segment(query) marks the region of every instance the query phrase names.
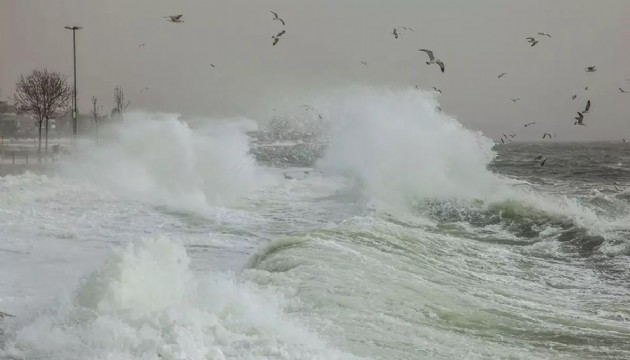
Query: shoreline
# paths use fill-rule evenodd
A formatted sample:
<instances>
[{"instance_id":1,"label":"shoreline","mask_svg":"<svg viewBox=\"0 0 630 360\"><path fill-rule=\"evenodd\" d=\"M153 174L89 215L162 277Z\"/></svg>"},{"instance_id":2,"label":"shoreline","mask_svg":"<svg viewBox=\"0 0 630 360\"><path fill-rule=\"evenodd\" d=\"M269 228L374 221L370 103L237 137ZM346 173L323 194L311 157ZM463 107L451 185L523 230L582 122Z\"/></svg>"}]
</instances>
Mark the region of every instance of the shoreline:
<instances>
[{"instance_id":1,"label":"shoreline","mask_svg":"<svg viewBox=\"0 0 630 360\"><path fill-rule=\"evenodd\" d=\"M16 176L21 175L27 172L33 173L38 175L42 175L50 173L54 168L55 165L50 163L46 164L45 163L39 164L40 163L32 164L0 164L0 177L12 176Z\"/></svg>"}]
</instances>

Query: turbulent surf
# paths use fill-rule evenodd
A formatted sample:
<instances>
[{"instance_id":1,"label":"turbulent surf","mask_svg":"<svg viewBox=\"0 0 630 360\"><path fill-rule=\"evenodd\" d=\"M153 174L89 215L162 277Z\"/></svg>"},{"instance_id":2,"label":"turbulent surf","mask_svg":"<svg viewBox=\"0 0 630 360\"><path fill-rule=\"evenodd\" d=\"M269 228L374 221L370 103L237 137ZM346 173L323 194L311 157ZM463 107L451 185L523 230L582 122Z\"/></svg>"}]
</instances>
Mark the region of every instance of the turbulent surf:
<instances>
[{"instance_id":1,"label":"turbulent surf","mask_svg":"<svg viewBox=\"0 0 630 360\"><path fill-rule=\"evenodd\" d=\"M362 88L338 91L278 108L270 118L186 119L176 114L132 113L103 131L100 142L82 140L74 157L63 161L51 174L0 177L0 310L16 316L0 319L0 359L630 359L630 146L623 143L497 145L480 133L469 130L445 112L436 112L437 101L431 93L412 89ZM544 168L532 159L542 153L548 159Z\"/></svg>"}]
</instances>

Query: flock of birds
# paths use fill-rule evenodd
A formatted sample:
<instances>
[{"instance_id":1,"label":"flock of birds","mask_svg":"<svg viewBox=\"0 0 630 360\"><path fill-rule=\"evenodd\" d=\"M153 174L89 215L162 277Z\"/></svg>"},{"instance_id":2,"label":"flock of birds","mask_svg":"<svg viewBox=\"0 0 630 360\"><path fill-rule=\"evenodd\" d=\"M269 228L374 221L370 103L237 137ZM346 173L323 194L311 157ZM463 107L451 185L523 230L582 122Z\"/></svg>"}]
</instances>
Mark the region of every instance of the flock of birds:
<instances>
[{"instance_id":1,"label":"flock of birds","mask_svg":"<svg viewBox=\"0 0 630 360\"><path fill-rule=\"evenodd\" d=\"M584 122L585 118L584 114L588 114L591 107L591 100L588 99L583 110L577 112L577 115L574 119L574 125L583 126L587 126ZM503 134L500 138L501 143L504 144L511 142L512 138L516 137L516 134ZM533 160L543 166L547 163L547 158L543 158L543 155L540 155L533 159ZM526 39L532 48L541 41L533 37L527 37ZM547 138L551 139L556 137L556 134L545 132L542 137L543 140ZM597 66L588 66L584 70L589 73L593 73L597 71ZM552 38L550 34L542 32L538 32L537 34L545 37ZM537 122L530 122L523 125L525 127L533 126ZM624 94L629 92L620 87L618 88L619 92ZM499 79L508 74L504 72L498 75ZM573 94L570 99L574 100L578 97L577 94ZM520 98L512 98L511 101L516 102L520 100ZM583 89L588 92L588 85ZM435 86L433 90L437 90ZM625 143L625 139L621 140Z\"/></svg>"},{"instance_id":2,"label":"flock of birds","mask_svg":"<svg viewBox=\"0 0 630 360\"><path fill-rule=\"evenodd\" d=\"M433 51L426 49L420 49L418 50L427 53L429 60L425 63L428 65L437 64L440 68L441 72L444 73L445 69L444 63L439 59L435 58ZM584 123L584 115L589 112L591 105L591 101L587 100L584 111L578 111L575 120L574 125L587 126ZM396 40L399 38L401 30L408 30L413 31L413 29L406 27L394 28L392 34ZM511 138L515 138L516 134L510 134L510 137L504 134L500 139L502 144L511 142ZM532 47L538 44L541 41L534 37L527 37L526 39ZM592 73L597 71L597 66L589 66L585 68L586 72ZM546 132L543 135L542 139L551 138L555 138L556 134L552 135ZM548 38L552 38L551 34L543 32L538 32L537 34ZM524 127L535 125L536 121L524 124ZM498 75L498 80L508 74L504 72ZM433 86L433 90L440 94L443 92L439 89ZM627 93L629 92L620 87L619 90L620 93ZM512 103L520 100L520 98L511 98ZM577 94L572 95L572 100L577 99ZM546 159L540 163L544 166ZM441 107L437 107L436 110L441 111ZM586 86L584 90L588 90L588 86Z\"/></svg>"},{"instance_id":3,"label":"flock of birds","mask_svg":"<svg viewBox=\"0 0 630 360\"><path fill-rule=\"evenodd\" d=\"M443 74L445 71L445 65L443 61L437 58L432 50L422 48L417 51L427 53L428 59L425 65L437 65ZM584 110L577 111L577 115L574 119L574 125L582 126L586 126L585 122L585 114L589 113L591 106L591 100L587 100ZM412 28L404 26L393 28L391 35L397 40L404 31L414 31ZM272 37L272 46L276 46L287 31L283 29ZM178 23L183 23L182 14L176 15L165 16L169 22ZM508 135L503 134L500 140L502 144L510 143L517 135L513 133ZM282 26L286 26L285 20L279 16L278 12L270 11L273 16L271 20L280 22ZM532 48L542 41L533 36L525 38ZM597 66L588 66L584 70L589 73L593 73L597 71ZM542 139L550 138L555 138L556 134L544 132ZM538 32L537 35L551 39L553 35L543 32ZM547 160L540 156L534 159L535 161L542 160L539 165L544 166ZM536 122L525 123L523 127L535 126ZM434 91L441 94L443 91L436 87L432 87ZM504 72L498 75L498 80L508 74ZM620 87L619 92L624 94L629 92ZM521 98L511 98L511 102L517 102ZM579 95L573 94L571 98L575 100ZM361 65L368 66L366 61L361 61ZM441 111L441 107L436 107L436 111ZM215 64L210 64L211 68L215 68ZM588 91L588 85L583 90ZM143 46L146 44L141 44L138 46ZM420 88L416 84L416 89Z\"/></svg>"},{"instance_id":4,"label":"flock of birds","mask_svg":"<svg viewBox=\"0 0 630 360\"><path fill-rule=\"evenodd\" d=\"M583 126L587 126L584 123L585 116L583 115L589 113L591 106L591 101L590 99L586 102L584 110L580 111L577 111L577 115L574 119L574 125ZM544 166L547 161L547 158L543 158L542 154L533 159L535 162L540 161L540 166ZM597 71L597 66L589 66L585 68L586 72L592 73ZM505 133L500 139L502 144L504 144L511 141ZM531 46L535 46L539 41L532 37L528 37L527 39L531 44ZM557 134L552 134L545 132L543 135L542 139L550 138L555 138ZM524 126L525 127L531 126L536 124L536 122L525 123ZM618 88L620 93L627 93L629 92L620 87ZM541 33L537 34L548 36L547 37L551 38L551 34ZM571 97L573 101L577 98L577 94L575 94ZM517 135L511 133L509 137L513 138ZM503 73L498 76L500 78L507 73ZM510 99L515 102L521 99ZM584 89L586 92L588 89L588 85ZM621 140L625 143L626 141L625 139Z\"/></svg>"},{"instance_id":5,"label":"flock of birds","mask_svg":"<svg viewBox=\"0 0 630 360\"><path fill-rule=\"evenodd\" d=\"M577 117L574 118L574 125L587 126L584 123L584 114L589 113L591 106L591 100L587 100L584 110L577 112ZM539 41L532 37L525 38L530 42L531 46L535 46ZM597 70L596 66L589 66L585 68L585 72L596 72ZM504 134L500 139L502 144L512 141ZM542 139L551 138L555 138L556 134L552 135L546 132L543 135ZM531 122L524 124L524 128L525 127L531 126L536 124L536 122ZM629 92L620 87L619 90L620 93L627 93ZM551 38L550 34L539 32L538 34L546 36ZM571 96L571 100L575 100L578 96L576 93ZM506 73L501 73L498 77L499 79L508 74ZM516 102L520 100L520 98L512 98L511 101ZM588 85L584 89L586 92L588 89ZM516 135L510 136L512 139ZM544 165L544 162L541 164Z\"/></svg>"},{"instance_id":6,"label":"flock of birds","mask_svg":"<svg viewBox=\"0 0 630 360\"><path fill-rule=\"evenodd\" d=\"M419 49L419 51L425 52L428 56L429 60L425 63L428 65L437 64L443 74L445 71L445 67L443 61L435 57L433 51L426 49ZM183 14L179 14L177 15L171 15L163 17L169 22L176 23L184 23L183 19L182 21ZM392 34L396 40L399 38L401 31L415 31L409 27L404 26L399 28L394 28ZM276 34L271 36L272 40L272 47L278 44L282 37L286 32L284 29ZM280 17L278 13L273 11L269 11L273 15L272 20L280 22L282 26L286 26L286 23L284 19ZM367 66L367 62L361 61L363 65ZM141 47L145 46L144 42L143 44L138 45ZM211 67L215 67L212 63ZM505 75L505 73L500 76L499 77Z\"/></svg>"}]
</instances>

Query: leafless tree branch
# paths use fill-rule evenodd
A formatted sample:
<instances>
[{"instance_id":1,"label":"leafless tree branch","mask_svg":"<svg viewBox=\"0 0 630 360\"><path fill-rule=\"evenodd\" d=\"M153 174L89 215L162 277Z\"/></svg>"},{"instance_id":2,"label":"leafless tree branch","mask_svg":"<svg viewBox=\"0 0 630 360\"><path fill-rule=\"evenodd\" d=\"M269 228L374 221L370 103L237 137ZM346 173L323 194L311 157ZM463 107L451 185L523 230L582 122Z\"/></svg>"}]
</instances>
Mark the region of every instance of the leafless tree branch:
<instances>
[{"instance_id":1,"label":"leafless tree branch","mask_svg":"<svg viewBox=\"0 0 630 360\"><path fill-rule=\"evenodd\" d=\"M45 122L46 148L47 153L48 127L48 120L60 118L66 114L68 110L68 105L72 92L67 82L67 76L61 74L56 72L51 72L46 69L36 69L26 76L22 75L16 85L16 91L13 97L13 101L17 108L21 111L32 114L37 120L39 128L39 139L38 152L41 152L41 144L42 126Z\"/></svg>"},{"instance_id":2,"label":"leafless tree branch","mask_svg":"<svg viewBox=\"0 0 630 360\"><path fill-rule=\"evenodd\" d=\"M124 92L122 88L122 86L119 86L114 89L114 101L115 105L113 113L114 112L115 112L122 118L124 110L130 105L130 101L125 102L125 97Z\"/></svg>"}]
</instances>

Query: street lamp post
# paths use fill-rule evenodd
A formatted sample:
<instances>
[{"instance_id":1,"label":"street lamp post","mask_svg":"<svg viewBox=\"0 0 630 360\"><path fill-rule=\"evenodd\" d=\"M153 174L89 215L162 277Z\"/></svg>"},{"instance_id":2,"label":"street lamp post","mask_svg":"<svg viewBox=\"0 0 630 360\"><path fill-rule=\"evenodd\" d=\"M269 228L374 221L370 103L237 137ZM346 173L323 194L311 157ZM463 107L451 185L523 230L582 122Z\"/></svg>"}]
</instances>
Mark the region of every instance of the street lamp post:
<instances>
[{"instance_id":1,"label":"street lamp post","mask_svg":"<svg viewBox=\"0 0 630 360\"><path fill-rule=\"evenodd\" d=\"M76 63L76 30L82 29L82 27L76 26L65 26L65 29L72 30L73 34L73 60L74 74L73 103L72 115L73 127L73 133L75 140L78 132L77 121L77 86Z\"/></svg>"}]
</instances>

